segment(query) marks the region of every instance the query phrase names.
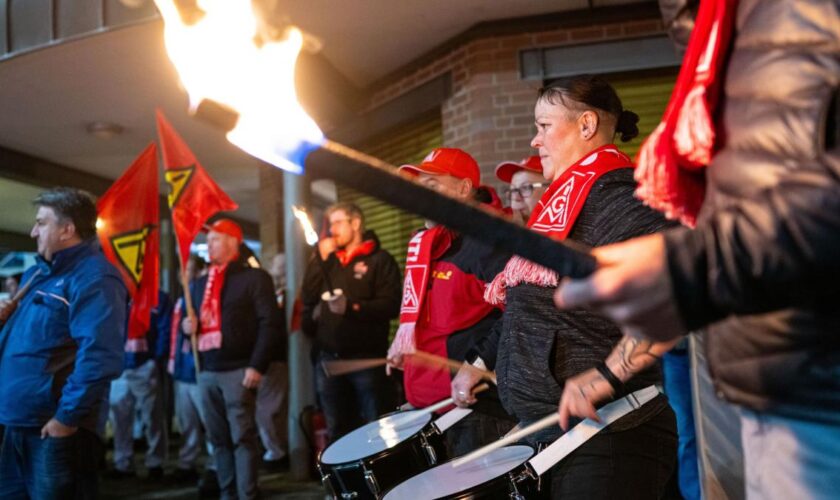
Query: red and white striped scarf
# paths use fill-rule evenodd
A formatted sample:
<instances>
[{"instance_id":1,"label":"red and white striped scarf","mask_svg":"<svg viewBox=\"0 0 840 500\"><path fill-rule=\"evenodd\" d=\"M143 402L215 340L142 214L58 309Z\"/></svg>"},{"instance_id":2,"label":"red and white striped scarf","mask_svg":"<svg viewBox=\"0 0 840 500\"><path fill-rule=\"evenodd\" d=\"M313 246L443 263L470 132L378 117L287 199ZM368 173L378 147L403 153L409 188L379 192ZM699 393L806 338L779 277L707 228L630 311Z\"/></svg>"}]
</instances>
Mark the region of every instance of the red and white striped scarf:
<instances>
[{"instance_id":1,"label":"red and white striped scarf","mask_svg":"<svg viewBox=\"0 0 840 500\"><path fill-rule=\"evenodd\" d=\"M558 240L564 240L571 231L592 187L597 179L608 172L616 169L633 167L631 160L614 145L610 144L596 149L567 169L557 180L553 181L541 198L526 225L536 232L543 233ZM486 288L484 297L487 302L496 305L504 304L506 297L506 289L511 288L521 283L528 283L546 287L556 286L558 282L557 273L518 256L513 256L508 262L505 267Z\"/></svg>"},{"instance_id":2,"label":"red and white striped scarf","mask_svg":"<svg viewBox=\"0 0 840 500\"><path fill-rule=\"evenodd\" d=\"M710 163L715 149L716 139L714 116L721 92L723 73L733 34L737 0L703 0L700 4L696 20L677 81L661 123L647 139L639 152L635 177L638 183L636 196L651 207L664 213L669 219L678 220L684 224L693 227L705 196L705 167Z\"/></svg>"},{"instance_id":3,"label":"red and white striped scarf","mask_svg":"<svg viewBox=\"0 0 840 500\"><path fill-rule=\"evenodd\" d=\"M219 265L214 264L210 266L200 311L200 319L201 327L198 340L198 350L202 352L220 348L222 344L221 319L221 295L225 279L225 271L229 264Z\"/></svg>"},{"instance_id":4,"label":"red and white striped scarf","mask_svg":"<svg viewBox=\"0 0 840 500\"><path fill-rule=\"evenodd\" d=\"M400 315L400 324L388 353L388 357L415 352L415 340L414 335L416 323L419 318L428 287L432 262L444 254L451 246L454 235L452 231L442 226L437 226L420 232L413 236L408 245L402 301Z\"/></svg>"}]
</instances>

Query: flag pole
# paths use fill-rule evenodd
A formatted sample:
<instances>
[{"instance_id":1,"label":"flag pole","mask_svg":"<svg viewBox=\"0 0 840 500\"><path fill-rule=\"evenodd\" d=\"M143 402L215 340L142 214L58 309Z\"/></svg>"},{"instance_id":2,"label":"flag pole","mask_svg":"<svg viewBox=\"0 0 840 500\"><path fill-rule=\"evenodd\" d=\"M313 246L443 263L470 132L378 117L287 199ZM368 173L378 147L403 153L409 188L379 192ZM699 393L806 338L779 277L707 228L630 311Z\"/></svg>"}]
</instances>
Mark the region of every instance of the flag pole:
<instances>
[{"instance_id":1,"label":"flag pole","mask_svg":"<svg viewBox=\"0 0 840 500\"><path fill-rule=\"evenodd\" d=\"M197 337L198 329L198 325L187 278L186 270L181 257L181 250L176 237L176 245L178 256L180 280L184 295L185 307L187 312L187 316L190 320L193 326L193 332L190 336L191 349L194 359L194 365L197 382L200 371L200 361L198 353Z\"/></svg>"}]
</instances>

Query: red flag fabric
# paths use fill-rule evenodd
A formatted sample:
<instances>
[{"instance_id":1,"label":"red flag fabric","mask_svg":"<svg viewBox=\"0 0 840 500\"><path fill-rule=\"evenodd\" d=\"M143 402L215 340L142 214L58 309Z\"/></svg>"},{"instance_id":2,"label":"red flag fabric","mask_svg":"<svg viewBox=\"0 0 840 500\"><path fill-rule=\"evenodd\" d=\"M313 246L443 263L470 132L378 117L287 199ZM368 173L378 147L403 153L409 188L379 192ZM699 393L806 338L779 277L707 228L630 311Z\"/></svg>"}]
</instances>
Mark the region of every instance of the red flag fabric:
<instances>
[{"instance_id":1,"label":"red flag fabric","mask_svg":"<svg viewBox=\"0 0 840 500\"><path fill-rule=\"evenodd\" d=\"M213 180L199 163L192 152L164 116L161 110L157 110L157 126L163 156L165 180L170 186L168 201L172 212L173 228L177 239L182 268L186 268L190 245L209 217L220 211L233 211L239 207Z\"/></svg>"},{"instance_id":2,"label":"red flag fabric","mask_svg":"<svg viewBox=\"0 0 840 500\"><path fill-rule=\"evenodd\" d=\"M97 202L98 222L97 232L104 254L120 271L132 297L132 304L129 316L126 350L132 352L148 351L145 335L150 326L150 312L157 305L159 280L159 205L157 147L153 142L143 151Z\"/></svg>"}]
</instances>

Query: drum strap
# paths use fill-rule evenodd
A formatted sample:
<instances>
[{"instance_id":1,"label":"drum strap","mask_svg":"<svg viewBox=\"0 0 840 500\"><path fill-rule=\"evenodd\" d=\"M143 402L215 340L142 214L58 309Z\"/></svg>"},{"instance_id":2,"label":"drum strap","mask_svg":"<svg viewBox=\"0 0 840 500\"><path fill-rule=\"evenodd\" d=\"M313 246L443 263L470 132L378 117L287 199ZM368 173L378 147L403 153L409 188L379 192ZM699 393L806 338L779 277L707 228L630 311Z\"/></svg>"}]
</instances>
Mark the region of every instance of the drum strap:
<instances>
[{"instance_id":1,"label":"drum strap","mask_svg":"<svg viewBox=\"0 0 840 500\"><path fill-rule=\"evenodd\" d=\"M439 418L434 423L434 425L441 434L453 425L461 420L471 413L473 410L466 408L454 408Z\"/></svg>"},{"instance_id":2,"label":"drum strap","mask_svg":"<svg viewBox=\"0 0 840 500\"><path fill-rule=\"evenodd\" d=\"M661 393L661 387L653 385L632 393L620 399L614 401L597 410L601 423L596 422L588 418L579 423L538 454L528 461L531 466L537 474L541 475L606 427L632 411L638 409Z\"/></svg>"}]
</instances>

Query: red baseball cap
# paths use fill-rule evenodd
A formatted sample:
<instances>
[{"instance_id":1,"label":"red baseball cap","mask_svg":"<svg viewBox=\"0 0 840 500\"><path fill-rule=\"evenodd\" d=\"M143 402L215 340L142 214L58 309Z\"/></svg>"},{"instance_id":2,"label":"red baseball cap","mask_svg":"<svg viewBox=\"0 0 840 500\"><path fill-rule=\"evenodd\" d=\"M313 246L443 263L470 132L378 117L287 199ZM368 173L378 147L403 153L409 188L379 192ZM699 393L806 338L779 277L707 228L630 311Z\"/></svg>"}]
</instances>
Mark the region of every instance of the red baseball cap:
<instances>
[{"instance_id":1,"label":"red baseball cap","mask_svg":"<svg viewBox=\"0 0 840 500\"><path fill-rule=\"evenodd\" d=\"M436 148L430 152L418 166L410 165L404 165L399 168L399 172L405 172L415 176L421 173L433 175L449 175L461 179L469 179L473 182L473 187L477 188L480 184L480 170L478 165L474 158L464 151L456 148Z\"/></svg>"},{"instance_id":2,"label":"red baseball cap","mask_svg":"<svg viewBox=\"0 0 840 500\"><path fill-rule=\"evenodd\" d=\"M535 155L525 158L518 163L514 162L503 162L498 165L495 170L495 174L498 179L505 183L510 183L514 174L522 170L527 170L542 174L543 173L540 157Z\"/></svg>"},{"instance_id":3,"label":"red baseball cap","mask_svg":"<svg viewBox=\"0 0 840 500\"><path fill-rule=\"evenodd\" d=\"M208 231L212 231L225 234L236 238L239 242L243 242L243 232L240 226L232 220L223 218L216 221L209 226Z\"/></svg>"}]
</instances>

